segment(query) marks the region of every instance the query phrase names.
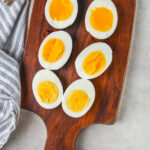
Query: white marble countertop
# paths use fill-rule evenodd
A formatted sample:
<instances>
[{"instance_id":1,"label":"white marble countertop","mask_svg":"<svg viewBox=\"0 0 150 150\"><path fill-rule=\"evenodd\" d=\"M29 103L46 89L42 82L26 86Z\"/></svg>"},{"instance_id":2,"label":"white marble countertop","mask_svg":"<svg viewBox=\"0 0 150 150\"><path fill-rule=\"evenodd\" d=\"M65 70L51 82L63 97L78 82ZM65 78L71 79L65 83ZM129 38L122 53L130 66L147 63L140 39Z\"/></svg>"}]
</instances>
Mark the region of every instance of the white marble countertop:
<instances>
[{"instance_id":1,"label":"white marble countertop","mask_svg":"<svg viewBox=\"0 0 150 150\"><path fill-rule=\"evenodd\" d=\"M116 123L112 126L100 125L93 125L83 130L79 135L77 139L76 146L76 150L139 150L150 150L150 119L149 121L150 113L150 0L137 0L137 7L135 24L132 43L130 56L127 74L125 84L124 90L121 102L121 105L118 118ZM42 121L35 115L26 111L22 110L18 127L16 131L12 136L7 144L2 150L43 150L46 138L46 130L44 125Z\"/></svg>"}]
</instances>

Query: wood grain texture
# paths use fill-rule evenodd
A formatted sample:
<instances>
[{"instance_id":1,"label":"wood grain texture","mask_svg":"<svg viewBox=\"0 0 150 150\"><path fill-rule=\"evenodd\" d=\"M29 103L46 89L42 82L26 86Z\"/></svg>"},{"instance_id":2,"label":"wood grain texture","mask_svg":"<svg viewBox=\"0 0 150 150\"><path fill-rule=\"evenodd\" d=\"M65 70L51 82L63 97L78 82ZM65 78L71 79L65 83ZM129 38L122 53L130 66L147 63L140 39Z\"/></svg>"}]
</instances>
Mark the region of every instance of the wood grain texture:
<instances>
[{"instance_id":1,"label":"wood grain texture","mask_svg":"<svg viewBox=\"0 0 150 150\"><path fill-rule=\"evenodd\" d=\"M117 8L119 19L118 25L115 33L111 37L106 40L98 40L94 38L86 31L85 26L84 20L86 11L88 7L92 0L78 0L79 8L77 19L73 25L65 29L72 37L74 45L73 46L73 50L71 56L69 60L65 66L59 70L54 72L58 75L63 85L65 91L70 83L79 78L76 72L74 64L76 58L79 53L86 47L94 42L103 41L107 43L112 47L113 53L113 61L111 65L104 74L97 78L92 80L96 90L96 98L94 103L92 107L88 113L82 117L77 119L69 117L65 114L60 106L52 110L47 110L39 106L36 101L33 95L32 90L32 80L34 76L38 70L42 69L38 61L38 53L39 47L43 39L50 33L57 30L49 25L46 20L44 14L44 9L46 0L36 0L34 4L31 20L26 43L25 52L23 57L23 61L21 74L22 78L22 108L32 111L39 115L45 123L47 128L47 140L45 150L73 150L76 137L81 130L82 129L91 124L97 123L106 124L111 124L115 122L116 117L118 110L121 95L124 81L125 73L127 67L128 57L134 20L134 16L136 4L136 0L113 0Z\"/></svg>"}]
</instances>

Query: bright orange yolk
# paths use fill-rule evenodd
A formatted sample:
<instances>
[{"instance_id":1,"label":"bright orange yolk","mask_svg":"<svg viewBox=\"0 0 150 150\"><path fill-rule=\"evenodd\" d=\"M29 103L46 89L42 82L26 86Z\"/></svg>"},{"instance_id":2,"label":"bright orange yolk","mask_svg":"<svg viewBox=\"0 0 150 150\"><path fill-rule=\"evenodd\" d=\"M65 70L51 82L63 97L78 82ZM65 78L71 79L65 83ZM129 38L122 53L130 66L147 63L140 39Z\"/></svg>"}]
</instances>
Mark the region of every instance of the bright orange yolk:
<instances>
[{"instance_id":1,"label":"bright orange yolk","mask_svg":"<svg viewBox=\"0 0 150 150\"><path fill-rule=\"evenodd\" d=\"M87 56L83 62L83 64L82 64L84 72L89 75L95 75L101 72L104 68L106 64L106 58L103 53L97 50L97 51L92 52Z\"/></svg>"},{"instance_id":2,"label":"bright orange yolk","mask_svg":"<svg viewBox=\"0 0 150 150\"><path fill-rule=\"evenodd\" d=\"M96 30L98 31L105 32L109 31L112 27L113 25L113 15L112 11L108 9L103 7L98 7L100 8L97 8L93 10L91 10L90 22L92 27Z\"/></svg>"},{"instance_id":3,"label":"bright orange yolk","mask_svg":"<svg viewBox=\"0 0 150 150\"><path fill-rule=\"evenodd\" d=\"M67 104L69 109L74 112L80 112L82 111L89 105L90 99L88 95L85 91L81 90L75 90L71 92L67 98Z\"/></svg>"},{"instance_id":4,"label":"bright orange yolk","mask_svg":"<svg viewBox=\"0 0 150 150\"><path fill-rule=\"evenodd\" d=\"M41 101L46 104L50 104L55 102L57 100L59 93L57 86L52 82L48 81L42 81L44 82L40 82L38 85L36 91L37 89L37 93L40 98Z\"/></svg>"},{"instance_id":5,"label":"bright orange yolk","mask_svg":"<svg viewBox=\"0 0 150 150\"><path fill-rule=\"evenodd\" d=\"M65 47L63 42L59 39L58 39L52 38L54 39L50 39L46 41L42 49L42 57L46 62L51 63L58 61L63 55L65 50Z\"/></svg>"},{"instance_id":6,"label":"bright orange yolk","mask_svg":"<svg viewBox=\"0 0 150 150\"><path fill-rule=\"evenodd\" d=\"M73 11L73 5L71 1L69 0L52 0L52 1L49 8L49 13L52 19L58 21L62 21L66 20L72 15Z\"/></svg>"}]
</instances>

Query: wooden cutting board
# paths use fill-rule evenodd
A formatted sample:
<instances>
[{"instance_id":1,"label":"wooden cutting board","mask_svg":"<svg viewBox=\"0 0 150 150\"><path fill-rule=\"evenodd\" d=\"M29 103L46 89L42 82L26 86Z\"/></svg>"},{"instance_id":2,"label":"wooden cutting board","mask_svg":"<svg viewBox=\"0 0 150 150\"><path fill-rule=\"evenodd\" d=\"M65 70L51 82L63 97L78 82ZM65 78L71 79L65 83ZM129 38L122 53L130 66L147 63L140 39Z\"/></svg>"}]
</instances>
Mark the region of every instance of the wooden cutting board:
<instances>
[{"instance_id":1,"label":"wooden cutting board","mask_svg":"<svg viewBox=\"0 0 150 150\"><path fill-rule=\"evenodd\" d=\"M94 103L92 107L88 113L82 117L77 119L72 118L66 115L63 111L61 105L53 110L47 110L39 106L36 101L33 95L32 90L32 80L35 74L38 70L42 69L39 64L37 55L38 53L39 47L43 39L50 33L57 30L48 24L45 18L44 13L44 9L46 0L35 0L29 29L23 59L22 69L21 73L22 77L22 108L32 111L39 115L43 120L47 128L47 140L45 150L73 150L74 148L76 138L78 134L81 130L89 125L96 123L107 124L111 124L115 122L118 109L124 81L128 60L133 25L134 21L134 17L136 4L136 0L113 0L117 8L118 12L119 20L117 28L115 33L111 37L106 40L98 40L94 38L86 31L85 26L85 15L86 11L92 0L78 0L79 8L77 19L73 25L65 29L72 37L74 45L73 46L73 50L71 56L69 60L65 66L59 70L55 72L58 76L62 82L65 91L70 83L79 78L76 72L74 64L76 58L79 53L86 47L94 42L103 41L107 43L112 47L113 53L113 61L111 65L104 74L97 78L92 80L96 90L96 98Z\"/></svg>"}]
</instances>

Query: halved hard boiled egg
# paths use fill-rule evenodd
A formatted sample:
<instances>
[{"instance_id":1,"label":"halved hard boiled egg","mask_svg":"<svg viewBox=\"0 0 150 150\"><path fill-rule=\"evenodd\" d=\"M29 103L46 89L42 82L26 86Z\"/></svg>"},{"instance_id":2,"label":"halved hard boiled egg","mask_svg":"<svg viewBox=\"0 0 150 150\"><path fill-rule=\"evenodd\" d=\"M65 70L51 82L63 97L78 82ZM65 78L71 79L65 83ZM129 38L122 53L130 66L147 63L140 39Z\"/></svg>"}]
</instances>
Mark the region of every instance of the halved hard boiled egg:
<instances>
[{"instance_id":1,"label":"halved hard boiled egg","mask_svg":"<svg viewBox=\"0 0 150 150\"><path fill-rule=\"evenodd\" d=\"M112 61L112 50L108 44L102 42L98 42L90 45L81 52L78 56L75 62L75 64L76 70L79 76L84 79L91 79L95 78L99 76L108 68Z\"/></svg>"},{"instance_id":2,"label":"halved hard boiled egg","mask_svg":"<svg viewBox=\"0 0 150 150\"><path fill-rule=\"evenodd\" d=\"M61 103L63 95L63 88L61 83L58 77L51 71L43 69L36 73L32 82L32 87L33 93L35 97L35 98L41 107L42 105L42 107L47 109L51 109L55 108Z\"/></svg>"},{"instance_id":3,"label":"halved hard boiled egg","mask_svg":"<svg viewBox=\"0 0 150 150\"><path fill-rule=\"evenodd\" d=\"M64 96L62 102L62 107L65 113L70 116L76 118L80 117L87 113L91 107L94 102L95 98L95 90L93 84L88 80L83 79L79 79L79 80L74 81L66 90L64 94Z\"/></svg>"},{"instance_id":4,"label":"halved hard boiled egg","mask_svg":"<svg viewBox=\"0 0 150 150\"><path fill-rule=\"evenodd\" d=\"M72 25L75 20L77 16L78 11L78 7L77 0L47 0L47 2L45 8L45 15L47 20L49 24L55 28L60 29L66 28L67 27L71 25Z\"/></svg>"},{"instance_id":5,"label":"halved hard boiled egg","mask_svg":"<svg viewBox=\"0 0 150 150\"><path fill-rule=\"evenodd\" d=\"M85 19L85 25L88 32L94 37L98 39L105 39L111 36L114 32L117 26L118 20L118 16L116 8L114 4L111 0L94 0L90 5L87 11Z\"/></svg>"},{"instance_id":6,"label":"halved hard boiled egg","mask_svg":"<svg viewBox=\"0 0 150 150\"><path fill-rule=\"evenodd\" d=\"M57 31L50 34L45 38L40 47L38 55L39 61L42 67L46 69L55 70L57 70L64 66L68 60L71 54L72 48L72 41L71 37L67 32L63 31Z\"/></svg>"}]
</instances>

